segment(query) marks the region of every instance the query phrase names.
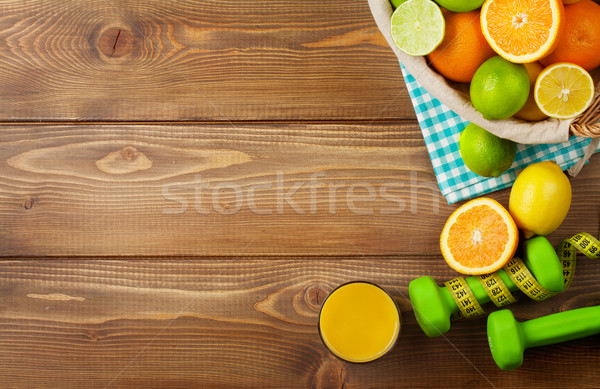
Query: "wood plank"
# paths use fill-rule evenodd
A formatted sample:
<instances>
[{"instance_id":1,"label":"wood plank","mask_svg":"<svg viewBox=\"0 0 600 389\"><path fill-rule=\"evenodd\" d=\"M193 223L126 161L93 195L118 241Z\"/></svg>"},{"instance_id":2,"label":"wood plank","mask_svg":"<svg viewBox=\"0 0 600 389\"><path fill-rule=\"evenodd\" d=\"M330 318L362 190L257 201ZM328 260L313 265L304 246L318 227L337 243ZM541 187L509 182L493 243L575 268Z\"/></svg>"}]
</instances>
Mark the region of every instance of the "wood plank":
<instances>
[{"instance_id":1,"label":"wood plank","mask_svg":"<svg viewBox=\"0 0 600 389\"><path fill-rule=\"evenodd\" d=\"M0 61L0 120L106 120L110 121L197 120L259 120L334 119L415 118L397 60L377 28L366 2L331 1L270 2L152 0L143 1L68 0L58 2L7 0L0 7Z\"/></svg>"},{"instance_id":2,"label":"wood plank","mask_svg":"<svg viewBox=\"0 0 600 389\"><path fill-rule=\"evenodd\" d=\"M226 124L178 126L151 125L3 126L0 132L0 255L48 256L57 255L347 255L438 254L439 234L447 217L457 206L448 206L439 191L421 135L416 124L379 123L371 126L344 124L239 123L234 126ZM556 243L566 236L582 231L597 234L600 216L599 168L600 158L595 155L578 178L573 178L573 207L560 229L549 237ZM489 195L507 206L509 191L503 190Z\"/></svg>"},{"instance_id":3,"label":"wood plank","mask_svg":"<svg viewBox=\"0 0 600 389\"><path fill-rule=\"evenodd\" d=\"M383 254L393 252L422 252L422 245L408 237L397 239L402 234L422 234L425 242L437 241L435 220L414 221L433 212L450 212L434 183L431 166L418 127L414 124L387 123L369 126L346 124L250 124L238 123L188 126L130 125L7 126L0 128L0 255L178 255L299 254L330 255L334 253L357 254L357 249ZM427 235L422 233L423 224L431 227Z\"/></svg>"},{"instance_id":4,"label":"wood plank","mask_svg":"<svg viewBox=\"0 0 600 389\"><path fill-rule=\"evenodd\" d=\"M439 283L456 276L439 257L309 258L219 258L205 259L149 258L130 261L113 258L102 260L5 260L0 263L0 376L2 387L186 387L195 386L278 387L377 387L404 386L417 387L512 386L516 382L523 386L544 387L565 384L574 387L586 386L597 381L600 340L598 336L526 351L524 366L513 372L503 372L495 366L487 346L484 320L455 322L446 338L427 338L417 325L406 297L408 281L418 276L433 275ZM389 356L368 365L347 364L334 359L321 344L316 327L318 310L325 296L338 284L358 279L379 283L393 295L402 310L403 326L400 340ZM600 303L599 269L593 261L581 259L571 289L543 303L523 300L511 307L518 318L529 319L559 311Z\"/></svg>"}]
</instances>

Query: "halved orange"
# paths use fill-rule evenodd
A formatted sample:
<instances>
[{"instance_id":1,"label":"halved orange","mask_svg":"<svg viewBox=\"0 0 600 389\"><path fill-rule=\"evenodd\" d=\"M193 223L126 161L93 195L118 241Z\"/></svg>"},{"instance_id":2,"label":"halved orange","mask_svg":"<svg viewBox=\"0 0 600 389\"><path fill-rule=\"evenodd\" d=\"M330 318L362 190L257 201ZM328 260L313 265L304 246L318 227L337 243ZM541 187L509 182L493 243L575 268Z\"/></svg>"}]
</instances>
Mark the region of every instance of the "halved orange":
<instances>
[{"instance_id":1,"label":"halved orange","mask_svg":"<svg viewBox=\"0 0 600 389\"><path fill-rule=\"evenodd\" d=\"M481 9L481 28L484 36L494 51L509 61L516 63L527 63L536 61L552 52L558 43L558 38L564 23L564 8L562 0L486 0Z\"/></svg>"},{"instance_id":2,"label":"halved orange","mask_svg":"<svg viewBox=\"0 0 600 389\"><path fill-rule=\"evenodd\" d=\"M450 267L463 274L486 274L499 270L513 257L518 245L518 229L510 214L503 206L493 199L482 197L470 201L455 210L448 219L443 229L440 240L440 245L443 256Z\"/></svg>"}]
</instances>

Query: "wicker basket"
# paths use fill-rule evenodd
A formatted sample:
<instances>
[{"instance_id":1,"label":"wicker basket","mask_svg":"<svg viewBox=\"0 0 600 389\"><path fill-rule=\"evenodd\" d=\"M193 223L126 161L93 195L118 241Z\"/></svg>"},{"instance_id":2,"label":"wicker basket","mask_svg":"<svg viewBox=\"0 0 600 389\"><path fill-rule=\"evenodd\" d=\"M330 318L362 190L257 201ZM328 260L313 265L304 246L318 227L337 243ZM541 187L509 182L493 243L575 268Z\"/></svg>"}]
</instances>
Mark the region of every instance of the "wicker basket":
<instances>
[{"instance_id":1,"label":"wicker basket","mask_svg":"<svg viewBox=\"0 0 600 389\"><path fill-rule=\"evenodd\" d=\"M465 84L459 84L448 81L428 66L424 57L413 57L404 53L395 46L392 40L390 30L390 21L393 10L388 0L368 0L374 18L380 30L400 61L423 87L464 119L477 124L498 136L527 144L564 142L572 135L594 138L600 137L600 93L596 94L593 104L587 109L585 113L574 119L565 120L549 119L538 122L527 122L512 118L508 119L491 121L484 118L471 104ZM591 74L597 85L596 90L600 89L600 68ZM589 157L599 144L596 139L591 144L585 159Z\"/></svg>"}]
</instances>

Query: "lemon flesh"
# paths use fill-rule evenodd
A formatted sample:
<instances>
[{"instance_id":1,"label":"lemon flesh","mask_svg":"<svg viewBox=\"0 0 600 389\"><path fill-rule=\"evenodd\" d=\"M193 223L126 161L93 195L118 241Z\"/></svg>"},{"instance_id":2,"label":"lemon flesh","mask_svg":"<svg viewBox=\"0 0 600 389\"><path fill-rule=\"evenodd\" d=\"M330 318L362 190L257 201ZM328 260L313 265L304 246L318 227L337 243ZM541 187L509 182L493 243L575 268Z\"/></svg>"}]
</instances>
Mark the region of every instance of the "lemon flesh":
<instances>
[{"instance_id":1,"label":"lemon flesh","mask_svg":"<svg viewBox=\"0 0 600 389\"><path fill-rule=\"evenodd\" d=\"M562 119L566 119L575 117L584 112L592 102L594 94L594 83L592 78L589 73L578 65L567 63L558 63L550 66L542 71L538 77L535 86L535 101L542 112L551 117Z\"/></svg>"}]
</instances>

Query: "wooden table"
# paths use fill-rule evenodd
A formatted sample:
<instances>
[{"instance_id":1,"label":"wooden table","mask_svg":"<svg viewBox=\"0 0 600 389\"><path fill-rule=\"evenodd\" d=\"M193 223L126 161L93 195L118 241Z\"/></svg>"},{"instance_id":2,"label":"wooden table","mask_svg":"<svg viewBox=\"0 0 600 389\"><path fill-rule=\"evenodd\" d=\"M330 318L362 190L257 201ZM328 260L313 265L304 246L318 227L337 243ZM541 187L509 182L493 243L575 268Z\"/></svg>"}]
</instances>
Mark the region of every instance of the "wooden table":
<instances>
[{"instance_id":1,"label":"wooden table","mask_svg":"<svg viewBox=\"0 0 600 389\"><path fill-rule=\"evenodd\" d=\"M373 22L366 1L229 1L3 0L0 11L0 387L99 387L434 387L599 386L600 336L527 351L524 366L513 372L501 372L493 362L486 341L485 320L456 322L446 337L426 338L416 323L406 294L409 280L429 274L441 282L457 276L442 260L437 241L444 222L454 209L441 197L397 61ZM379 283L397 299L403 316L402 336L391 354L371 364L354 365L341 362L328 353L320 341L316 325L319 307L326 295L339 284L358 279ZM554 243L581 230L597 234L600 211L600 158L595 155L577 178L573 178L573 205L565 223L548 238ZM599 264L580 260L572 289L543 303L523 301L511 307L517 317L524 319L600 303ZM508 189L490 195L507 205Z\"/></svg>"}]
</instances>

